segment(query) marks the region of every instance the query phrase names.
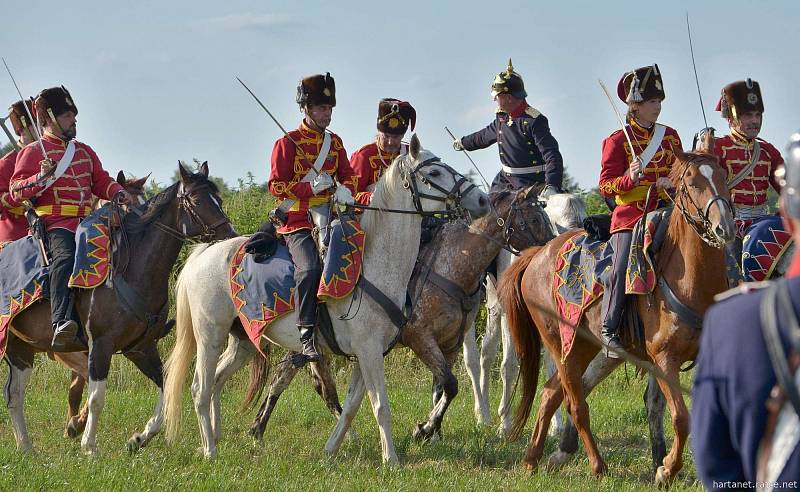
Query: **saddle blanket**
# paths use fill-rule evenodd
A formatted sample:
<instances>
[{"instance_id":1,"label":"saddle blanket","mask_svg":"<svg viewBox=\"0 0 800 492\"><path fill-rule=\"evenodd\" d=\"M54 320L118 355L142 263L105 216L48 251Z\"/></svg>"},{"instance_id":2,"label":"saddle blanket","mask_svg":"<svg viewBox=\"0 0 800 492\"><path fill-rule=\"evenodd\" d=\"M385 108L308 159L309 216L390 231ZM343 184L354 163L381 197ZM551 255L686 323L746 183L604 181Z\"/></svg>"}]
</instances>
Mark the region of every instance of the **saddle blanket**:
<instances>
[{"instance_id":1,"label":"saddle blanket","mask_svg":"<svg viewBox=\"0 0 800 492\"><path fill-rule=\"evenodd\" d=\"M553 293L558 314L562 320L559 324L562 347L562 360L568 355L574 343L575 331L573 327L579 324L586 310L602 296L611 272L613 249L610 243L589 239L586 232L582 231L573 236L563 244L557 256L553 284ZM658 247L669 220L671 209L652 211L644 221L639 221L633 230L631 249L626 277L626 294L647 294L653 291L656 283L653 254L652 250Z\"/></svg>"},{"instance_id":2,"label":"saddle blanket","mask_svg":"<svg viewBox=\"0 0 800 492\"><path fill-rule=\"evenodd\" d=\"M110 267L109 262L110 241L108 227L111 207L107 204L86 217L79 225L75 233L76 249L76 256L72 274L69 281L69 286L74 288L91 289L97 287L105 282L108 276Z\"/></svg>"},{"instance_id":3,"label":"saddle blanket","mask_svg":"<svg viewBox=\"0 0 800 492\"><path fill-rule=\"evenodd\" d=\"M37 242L33 237L27 236L6 245L0 252L0 360L4 356L8 339L8 329L15 316L37 301L48 296L48 267L44 266L40 256Z\"/></svg>"},{"instance_id":4,"label":"saddle blanket","mask_svg":"<svg viewBox=\"0 0 800 492\"><path fill-rule=\"evenodd\" d=\"M778 262L793 243L791 234L785 231L781 217L776 215L770 215L755 221L745 230L742 246L742 273L745 282L760 281L768 280L772 275L774 269Z\"/></svg>"},{"instance_id":5,"label":"saddle blanket","mask_svg":"<svg viewBox=\"0 0 800 492\"><path fill-rule=\"evenodd\" d=\"M231 296L238 315L251 341L259 348L261 334L273 321L294 310L294 266L287 247L280 243L276 252L262 263L256 262L253 256L245 252L243 243L232 259L230 270L230 280ZM329 244L326 252L322 276L317 293L319 301L344 298L353 292L360 278L365 240L365 234L356 219L347 219L342 222L334 221Z\"/></svg>"}]
</instances>

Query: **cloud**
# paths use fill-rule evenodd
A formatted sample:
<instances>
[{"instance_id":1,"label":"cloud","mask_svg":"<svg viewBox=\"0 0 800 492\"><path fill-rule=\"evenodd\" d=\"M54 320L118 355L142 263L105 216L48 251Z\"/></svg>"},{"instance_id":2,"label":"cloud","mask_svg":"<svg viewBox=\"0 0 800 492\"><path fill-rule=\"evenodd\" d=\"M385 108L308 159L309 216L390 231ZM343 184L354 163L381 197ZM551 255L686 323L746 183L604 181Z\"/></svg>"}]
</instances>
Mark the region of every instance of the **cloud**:
<instances>
[{"instance_id":1,"label":"cloud","mask_svg":"<svg viewBox=\"0 0 800 492\"><path fill-rule=\"evenodd\" d=\"M267 14L258 15L248 14L238 14L208 18L196 22L196 26L205 29L216 31L236 32L237 31L271 31L278 28L294 25L296 23L290 16L283 14L274 14Z\"/></svg>"}]
</instances>

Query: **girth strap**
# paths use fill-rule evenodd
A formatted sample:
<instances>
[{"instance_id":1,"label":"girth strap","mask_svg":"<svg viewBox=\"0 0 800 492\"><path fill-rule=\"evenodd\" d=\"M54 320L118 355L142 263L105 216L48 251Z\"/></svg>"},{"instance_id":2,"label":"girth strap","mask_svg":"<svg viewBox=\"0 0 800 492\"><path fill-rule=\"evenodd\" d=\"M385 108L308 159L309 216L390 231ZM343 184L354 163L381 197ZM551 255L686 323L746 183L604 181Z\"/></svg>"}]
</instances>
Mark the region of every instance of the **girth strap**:
<instances>
[{"instance_id":1,"label":"girth strap","mask_svg":"<svg viewBox=\"0 0 800 492\"><path fill-rule=\"evenodd\" d=\"M681 321L698 330L702 330L703 318L696 313L688 306L681 301L670 287L663 275L658 277L658 285L661 290L663 296L669 310L675 313Z\"/></svg>"},{"instance_id":2,"label":"girth strap","mask_svg":"<svg viewBox=\"0 0 800 492\"><path fill-rule=\"evenodd\" d=\"M353 359L353 356L344 352L336 339L329 311L325 303L320 303L318 306L318 321L319 331L329 348L334 354L345 357L349 359Z\"/></svg>"},{"instance_id":3,"label":"girth strap","mask_svg":"<svg viewBox=\"0 0 800 492\"><path fill-rule=\"evenodd\" d=\"M161 316L160 314L163 310L163 305L158 314L154 314L149 312L142 298L127 282L122 276L114 278L113 286L118 299L126 310L132 314L139 320L145 323L148 331L156 324Z\"/></svg>"},{"instance_id":4,"label":"girth strap","mask_svg":"<svg viewBox=\"0 0 800 492\"><path fill-rule=\"evenodd\" d=\"M388 316L392 322L398 329L397 334L383 355L388 354L401 338L404 326L408 323L408 318L404 312L390 299L382 291L369 281L362 275L358 284L362 290L374 300L375 300ZM410 299L407 295L406 302L406 307L410 309Z\"/></svg>"}]
</instances>

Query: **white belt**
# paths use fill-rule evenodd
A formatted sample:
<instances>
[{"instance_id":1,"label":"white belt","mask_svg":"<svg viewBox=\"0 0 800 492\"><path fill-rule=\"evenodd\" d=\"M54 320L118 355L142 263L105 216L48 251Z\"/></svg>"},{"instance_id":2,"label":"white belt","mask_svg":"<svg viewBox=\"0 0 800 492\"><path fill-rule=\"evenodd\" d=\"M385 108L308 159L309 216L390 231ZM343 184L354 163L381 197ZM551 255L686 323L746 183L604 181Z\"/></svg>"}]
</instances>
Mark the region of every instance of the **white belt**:
<instances>
[{"instance_id":1,"label":"white belt","mask_svg":"<svg viewBox=\"0 0 800 492\"><path fill-rule=\"evenodd\" d=\"M502 169L506 174L510 174L514 175L519 174L526 174L542 172L545 170L545 165L532 166L528 167L521 168L515 167L510 167L502 164Z\"/></svg>"},{"instance_id":2,"label":"white belt","mask_svg":"<svg viewBox=\"0 0 800 492\"><path fill-rule=\"evenodd\" d=\"M746 220L759 218L769 214L768 210L766 205L755 206L741 205L735 205L734 210L735 218L743 220Z\"/></svg>"}]
</instances>

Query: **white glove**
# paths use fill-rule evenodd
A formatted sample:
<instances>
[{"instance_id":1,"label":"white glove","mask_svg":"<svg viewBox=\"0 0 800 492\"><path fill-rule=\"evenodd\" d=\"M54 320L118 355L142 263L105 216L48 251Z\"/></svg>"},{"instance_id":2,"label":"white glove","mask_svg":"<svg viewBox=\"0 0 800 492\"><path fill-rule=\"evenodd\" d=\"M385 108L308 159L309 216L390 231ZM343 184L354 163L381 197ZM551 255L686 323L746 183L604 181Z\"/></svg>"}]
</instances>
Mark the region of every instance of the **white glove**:
<instances>
[{"instance_id":1,"label":"white glove","mask_svg":"<svg viewBox=\"0 0 800 492\"><path fill-rule=\"evenodd\" d=\"M453 148L457 151L463 151L465 150L462 142L461 139L457 139L453 141Z\"/></svg>"},{"instance_id":2,"label":"white glove","mask_svg":"<svg viewBox=\"0 0 800 492\"><path fill-rule=\"evenodd\" d=\"M546 201L552 196L559 193L558 192L558 191L554 186L550 185L546 185L542 191L539 195L539 199L545 201Z\"/></svg>"},{"instance_id":3,"label":"white glove","mask_svg":"<svg viewBox=\"0 0 800 492\"><path fill-rule=\"evenodd\" d=\"M328 173L321 172L312 180L311 185L312 192L317 195L332 187L334 185L334 181Z\"/></svg>"},{"instance_id":4,"label":"white glove","mask_svg":"<svg viewBox=\"0 0 800 492\"><path fill-rule=\"evenodd\" d=\"M337 186L337 188L333 196L334 202L340 204L351 205L355 203L354 198L350 190L344 185Z\"/></svg>"}]
</instances>

